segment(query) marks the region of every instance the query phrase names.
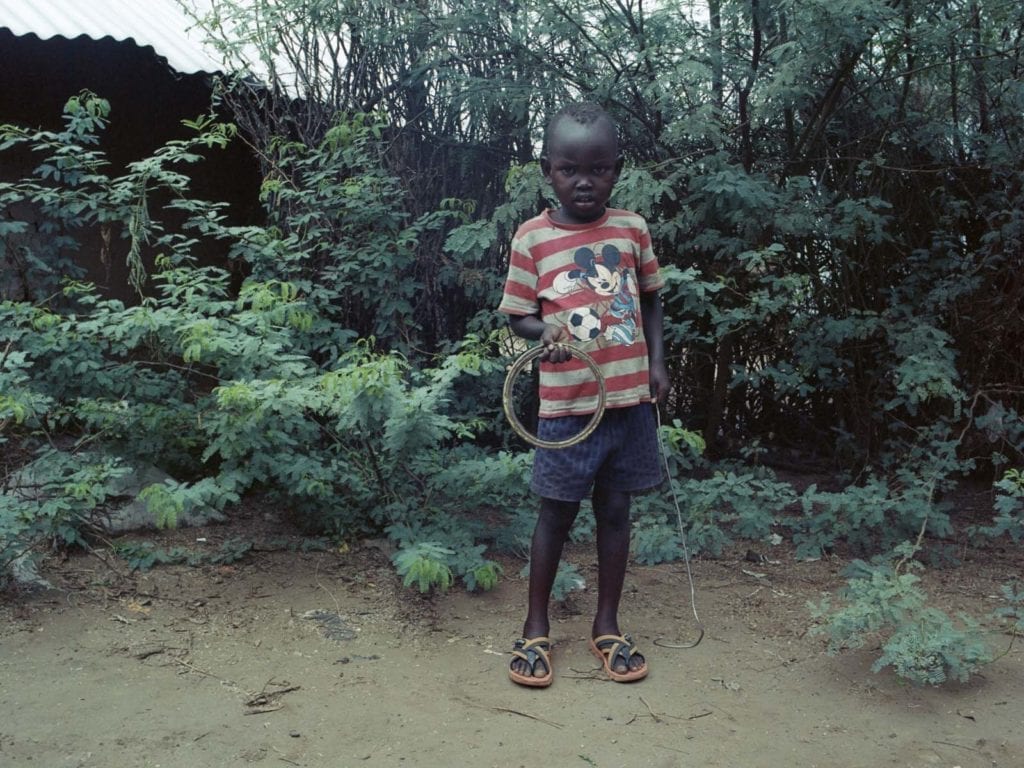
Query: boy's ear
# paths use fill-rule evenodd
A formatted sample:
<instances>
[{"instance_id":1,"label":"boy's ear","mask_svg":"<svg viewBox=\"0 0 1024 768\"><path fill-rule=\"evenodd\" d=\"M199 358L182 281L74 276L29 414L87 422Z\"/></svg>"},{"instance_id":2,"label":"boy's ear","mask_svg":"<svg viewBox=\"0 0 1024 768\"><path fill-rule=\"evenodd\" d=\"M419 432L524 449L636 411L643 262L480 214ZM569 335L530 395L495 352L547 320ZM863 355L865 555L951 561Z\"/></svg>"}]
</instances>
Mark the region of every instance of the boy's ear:
<instances>
[{"instance_id":1,"label":"boy's ear","mask_svg":"<svg viewBox=\"0 0 1024 768\"><path fill-rule=\"evenodd\" d=\"M540 158L540 167L543 175L545 179L549 179L551 171L551 167L549 159L544 154Z\"/></svg>"},{"instance_id":2,"label":"boy's ear","mask_svg":"<svg viewBox=\"0 0 1024 768\"><path fill-rule=\"evenodd\" d=\"M624 164L624 156L620 154L616 157L615 168L615 176L617 177L621 174Z\"/></svg>"}]
</instances>

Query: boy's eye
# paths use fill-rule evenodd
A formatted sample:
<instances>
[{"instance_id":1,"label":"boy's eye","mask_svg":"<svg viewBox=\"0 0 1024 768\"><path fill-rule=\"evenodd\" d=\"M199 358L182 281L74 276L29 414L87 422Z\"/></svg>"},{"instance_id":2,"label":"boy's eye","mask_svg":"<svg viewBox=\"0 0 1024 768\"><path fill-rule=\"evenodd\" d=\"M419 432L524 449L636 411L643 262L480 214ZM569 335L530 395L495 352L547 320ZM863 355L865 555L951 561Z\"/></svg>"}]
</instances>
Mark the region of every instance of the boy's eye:
<instances>
[{"instance_id":1,"label":"boy's eye","mask_svg":"<svg viewBox=\"0 0 1024 768\"><path fill-rule=\"evenodd\" d=\"M560 172L565 176L571 176L575 174L576 170L575 166L568 166L560 169Z\"/></svg>"}]
</instances>

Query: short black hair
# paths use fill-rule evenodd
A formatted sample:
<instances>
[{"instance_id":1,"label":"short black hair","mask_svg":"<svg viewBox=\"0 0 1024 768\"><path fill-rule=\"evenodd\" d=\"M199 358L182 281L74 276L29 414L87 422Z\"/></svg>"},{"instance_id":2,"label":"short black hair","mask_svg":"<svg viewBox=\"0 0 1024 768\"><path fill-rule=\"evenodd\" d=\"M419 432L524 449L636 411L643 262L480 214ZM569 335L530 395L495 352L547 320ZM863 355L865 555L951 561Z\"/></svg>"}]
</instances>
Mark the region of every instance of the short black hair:
<instances>
[{"instance_id":1,"label":"short black hair","mask_svg":"<svg viewBox=\"0 0 1024 768\"><path fill-rule=\"evenodd\" d=\"M571 120L580 125L591 125L603 121L607 123L613 134L618 142L618 128L617 124L604 108L596 102L573 102L565 105L554 114L549 121L544 132L542 153L546 154L556 128L564 120Z\"/></svg>"}]
</instances>

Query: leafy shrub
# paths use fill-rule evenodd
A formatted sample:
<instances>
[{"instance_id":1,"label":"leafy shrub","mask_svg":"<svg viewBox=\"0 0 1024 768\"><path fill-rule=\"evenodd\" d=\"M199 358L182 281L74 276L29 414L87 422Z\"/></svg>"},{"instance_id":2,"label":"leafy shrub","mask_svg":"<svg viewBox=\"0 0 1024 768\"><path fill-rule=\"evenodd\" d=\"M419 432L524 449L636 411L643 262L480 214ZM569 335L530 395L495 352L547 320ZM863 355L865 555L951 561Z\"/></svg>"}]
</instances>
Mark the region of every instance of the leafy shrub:
<instances>
[{"instance_id":1,"label":"leafy shrub","mask_svg":"<svg viewBox=\"0 0 1024 768\"><path fill-rule=\"evenodd\" d=\"M833 655L846 648L861 648L871 639L883 636L882 653L871 668L876 672L890 665L898 675L917 683L937 685L950 678L965 681L982 666L992 660L992 654L982 639L978 623L970 617L961 615L959 626L945 613L927 605L927 594L919 587L920 577L911 571L921 569L920 565L911 559L915 550L910 544L904 544L896 548L888 558L875 558L870 563L856 559L843 571L848 583L837 594L839 604L835 606L829 597L810 607L814 618L822 623L811 630L816 633L829 635L828 652Z\"/></svg>"},{"instance_id":2,"label":"leafy shrub","mask_svg":"<svg viewBox=\"0 0 1024 768\"><path fill-rule=\"evenodd\" d=\"M651 565L678 560L684 555L676 525L661 516L645 514L634 520L631 529L631 553L634 560L645 565ZM703 540L699 544L706 544Z\"/></svg>"},{"instance_id":3,"label":"leafy shrub","mask_svg":"<svg viewBox=\"0 0 1024 768\"><path fill-rule=\"evenodd\" d=\"M1024 473L1016 469L1008 469L1000 480L995 483L996 497L994 505L995 517L990 526L975 526L972 531L983 536L994 538L1006 535L1015 543L1024 540Z\"/></svg>"},{"instance_id":4,"label":"leafy shrub","mask_svg":"<svg viewBox=\"0 0 1024 768\"><path fill-rule=\"evenodd\" d=\"M381 171L374 144L380 125L358 116L329 133L320 147L278 146L278 175L264 189L270 203L288 214L287 227L231 227L218 206L188 197L189 178L171 168L198 160L195 149L224 143L231 130L205 120L196 121L196 139L172 143L116 179L104 175L105 159L92 146L106 119L106 102L87 94L67 104L69 129L58 134L3 127L3 146L34 146L43 157L36 180L0 184L0 202L36 201L54 228L74 236L90 228L115 225L125 232L130 259L142 270L142 242L160 252L152 275L136 274L140 300L133 306L101 297L94 286L72 280L37 306L16 302L0 303L0 423L12 425L24 445L49 444L55 432L77 432L115 467L154 462L182 479L148 487L141 495L160 525L173 525L180 514L201 503L221 510L250 490L268 493L309 525L340 538L421 521L454 531L456 519L515 513L525 502L524 466L518 458L461 444L498 422L498 396L465 398L463 379L494 376L502 370L488 339L469 335L414 363L397 349L413 349L416 323L407 301L417 282L395 272L411 268L417 232L446 218L446 212L408 225L392 180ZM102 477L88 489L56 466L39 480L46 492L41 501L6 496L0 543L12 556L53 534L74 542L88 513L104 504ZM450 548L453 567L471 589L492 587L500 571L476 541L488 528L477 522ZM226 270L195 266L191 253L202 238L221 238L252 271L233 296ZM161 186L173 192L171 206L188 217L183 231L165 232L156 210L139 217L150 191ZM367 329L382 335L356 340ZM441 585L439 572L426 579Z\"/></svg>"},{"instance_id":5,"label":"leafy shrub","mask_svg":"<svg viewBox=\"0 0 1024 768\"><path fill-rule=\"evenodd\" d=\"M1024 633L1024 584L1018 581L1001 585L1001 597L1007 604L999 608L993 613L996 618L1010 623L1010 631L1016 636Z\"/></svg>"},{"instance_id":6,"label":"leafy shrub","mask_svg":"<svg viewBox=\"0 0 1024 768\"><path fill-rule=\"evenodd\" d=\"M114 552L125 560L131 570L148 571L157 565L186 564L191 566L206 565L227 565L241 560L253 547L252 542L237 538L225 540L216 550L211 552L180 547L162 548L149 541L121 541L114 544Z\"/></svg>"},{"instance_id":7,"label":"leafy shrub","mask_svg":"<svg viewBox=\"0 0 1024 768\"><path fill-rule=\"evenodd\" d=\"M442 592L447 591L453 580L452 571L447 562L454 551L432 541L419 541L409 546L401 548L393 557L399 575L404 577L402 582L406 588L415 584L421 593L426 593L435 588Z\"/></svg>"},{"instance_id":8,"label":"leafy shrub","mask_svg":"<svg viewBox=\"0 0 1024 768\"><path fill-rule=\"evenodd\" d=\"M802 558L816 558L840 542L845 542L862 551L872 551L878 547L887 548L916 530L923 519L933 511L932 499L922 483L913 483L900 489L892 487L888 481L879 477L869 477L861 484L848 486L837 492L821 492L814 483L802 493L799 500L803 511L802 517L788 519L786 523L793 531L793 540L797 547L796 556Z\"/></svg>"},{"instance_id":9,"label":"leafy shrub","mask_svg":"<svg viewBox=\"0 0 1024 768\"><path fill-rule=\"evenodd\" d=\"M33 556L33 547L45 541L71 545L84 543L84 529L107 509L108 500L115 495L116 481L129 473L132 469L117 458L99 456L92 452L79 454L46 448L39 451L35 460L21 469L17 477L8 479L9 486L0 495L0 581L8 568L16 559Z\"/></svg>"},{"instance_id":10,"label":"leafy shrub","mask_svg":"<svg viewBox=\"0 0 1024 768\"><path fill-rule=\"evenodd\" d=\"M960 614L961 627L956 625L946 613L934 608L923 608L909 621L901 623L883 645L882 653L872 667L876 671L890 665L900 677L919 684L939 685L951 678L965 683L980 668L993 660L991 651L981 638L978 623L967 615Z\"/></svg>"},{"instance_id":11,"label":"leafy shrub","mask_svg":"<svg viewBox=\"0 0 1024 768\"><path fill-rule=\"evenodd\" d=\"M401 548L392 556L400 574L405 576L408 585L414 581L420 585L420 592L427 592L434 586L444 591L451 585L453 576L461 578L466 588L471 591L479 589L486 591L494 588L503 569L498 563L485 557L488 545L476 542L485 537L485 521L457 512L454 514L437 514L394 523L386 529L388 534ZM429 546L421 547L424 542Z\"/></svg>"},{"instance_id":12,"label":"leafy shrub","mask_svg":"<svg viewBox=\"0 0 1024 768\"><path fill-rule=\"evenodd\" d=\"M725 545L735 538L757 540L766 538L780 521L782 511L797 498L790 484L775 480L770 473L762 468L724 468L706 477L688 477L677 482L674 489L665 485L658 493L638 498L634 531L634 555L643 562L654 563L677 559L682 553L675 507L677 500L686 531L687 543L692 554L707 552L714 556L720 555Z\"/></svg>"}]
</instances>

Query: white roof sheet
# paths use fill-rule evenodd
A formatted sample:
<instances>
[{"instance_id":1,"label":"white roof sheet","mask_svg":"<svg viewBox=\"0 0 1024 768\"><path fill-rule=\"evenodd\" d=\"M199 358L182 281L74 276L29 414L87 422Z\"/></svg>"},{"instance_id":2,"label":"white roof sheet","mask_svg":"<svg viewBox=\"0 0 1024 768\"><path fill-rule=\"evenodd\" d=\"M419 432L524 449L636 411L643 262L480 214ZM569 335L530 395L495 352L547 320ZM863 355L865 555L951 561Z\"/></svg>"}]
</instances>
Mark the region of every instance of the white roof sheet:
<instances>
[{"instance_id":1,"label":"white roof sheet","mask_svg":"<svg viewBox=\"0 0 1024 768\"><path fill-rule=\"evenodd\" d=\"M214 53L203 44L203 32L195 28L193 20L185 13L177 0L0 0L0 27L6 27L16 35L33 34L44 40L59 36L71 39L84 35L94 39L110 37L116 40L133 40L138 46L150 46L178 72L186 73L223 71L224 66Z\"/></svg>"}]
</instances>

